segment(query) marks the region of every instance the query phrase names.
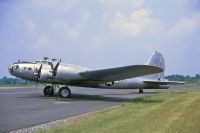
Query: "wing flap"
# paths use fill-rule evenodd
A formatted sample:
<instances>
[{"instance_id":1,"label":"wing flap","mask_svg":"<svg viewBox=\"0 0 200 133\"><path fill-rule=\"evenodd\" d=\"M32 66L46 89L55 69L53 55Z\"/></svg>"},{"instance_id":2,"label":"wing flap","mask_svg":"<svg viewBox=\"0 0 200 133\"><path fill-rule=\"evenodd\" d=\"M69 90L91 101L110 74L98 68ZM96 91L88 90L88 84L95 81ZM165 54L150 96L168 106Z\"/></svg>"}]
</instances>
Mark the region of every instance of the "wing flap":
<instances>
[{"instance_id":1,"label":"wing flap","mask_svg":"<svg viewBox=\"0 0 200 133\"><path fill-rule=\"evenodd\" d=\"M147 65L131 65L133 66L128 66L112 68L97 70L83 72L79 73L82 76L88 79L98 81L114 81L126 79L142 76L157 73L159 73L163 71L164 70L158 67Z\"/></svg>"}]
</instances>

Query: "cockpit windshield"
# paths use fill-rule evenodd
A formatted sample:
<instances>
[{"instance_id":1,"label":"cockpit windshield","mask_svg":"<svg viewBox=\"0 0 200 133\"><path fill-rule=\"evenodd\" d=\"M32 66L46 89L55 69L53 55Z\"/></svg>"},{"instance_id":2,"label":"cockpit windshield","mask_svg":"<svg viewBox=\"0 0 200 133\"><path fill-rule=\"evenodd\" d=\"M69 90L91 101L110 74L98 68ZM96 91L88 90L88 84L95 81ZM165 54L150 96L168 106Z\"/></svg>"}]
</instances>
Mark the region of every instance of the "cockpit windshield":
<instances>
[{"instance_id":1,"label":"cockpit windshield","mask_svg":"<svg viewBox=\"0 0 200 133\"><path fill-rule=\"evenodd\" d=\"M14 69L16 70L19 69L19 65L14 65Z\"/></svg>"}]
</instances>

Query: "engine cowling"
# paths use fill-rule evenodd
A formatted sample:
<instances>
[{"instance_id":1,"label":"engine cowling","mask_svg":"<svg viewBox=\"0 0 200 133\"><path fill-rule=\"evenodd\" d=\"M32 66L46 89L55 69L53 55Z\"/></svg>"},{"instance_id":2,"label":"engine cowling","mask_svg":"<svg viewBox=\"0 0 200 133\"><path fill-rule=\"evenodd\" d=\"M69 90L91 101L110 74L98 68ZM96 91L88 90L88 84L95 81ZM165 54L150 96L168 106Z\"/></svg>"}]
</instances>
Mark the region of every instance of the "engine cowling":
<instances>
[{"instance_id":1,"label":"engine cowling","mask_svg":"<svg viewBox=\"0 0 200 133\"><path fill-rule=\"evenodd\" d=\"M51 65L43 64L43 66L41 70L40 75L39 81L42 82L47 82L51 83L52 82L52 78Z\"/></svg>"}]
</instances>

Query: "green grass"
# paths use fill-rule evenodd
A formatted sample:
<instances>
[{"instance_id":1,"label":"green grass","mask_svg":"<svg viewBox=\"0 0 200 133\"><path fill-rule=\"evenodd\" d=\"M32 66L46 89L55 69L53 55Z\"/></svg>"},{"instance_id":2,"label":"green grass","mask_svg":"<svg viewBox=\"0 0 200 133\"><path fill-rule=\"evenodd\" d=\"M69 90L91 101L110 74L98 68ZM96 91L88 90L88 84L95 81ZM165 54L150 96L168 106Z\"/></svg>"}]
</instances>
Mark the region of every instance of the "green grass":
<instances>
[{"instance_id":1,"label":"green grass","mask_svg":"<svg viewBox=\"0 0 200 133\"><path fill-rule=\"evenodd\" d=\"M178 133L200 133L200 90L194 90L192 91L184 91L169 93L159 93L152 96L137 99L132 102L128 103L122 103L119 107L111 109L106 109L92 113L92 114L83 118L74 120L72 122L64 123L54 128L38 131L44 133L66 133L119 133Z\"/></svg>"}]
</instances>

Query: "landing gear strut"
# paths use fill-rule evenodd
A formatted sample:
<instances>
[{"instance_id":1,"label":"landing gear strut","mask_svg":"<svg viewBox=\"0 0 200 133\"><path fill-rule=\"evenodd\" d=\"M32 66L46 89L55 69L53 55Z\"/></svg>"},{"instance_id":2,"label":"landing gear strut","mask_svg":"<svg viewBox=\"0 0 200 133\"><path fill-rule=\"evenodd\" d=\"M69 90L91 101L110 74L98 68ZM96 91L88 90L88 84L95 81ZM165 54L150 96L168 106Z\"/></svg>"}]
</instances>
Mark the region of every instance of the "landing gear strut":
<instances>
[{"instance_id":1,"label":"landing gear strut","mask_svg":"<svg viewBox=\"0 0 200 133\"><path fill-rule=\"evenodd\" d=\"M45 86L44 90L43 91L44 95L47 96L53 96L54 94L54 88L51 86Z\"/></svg>"},{"instance_id":2,"label":"landing gear strut","mask_svg":"<svg viewBox=\"0 0 200 133\"><path fill-rule=\"evenodd\" d=\"M140 89L139 87L139 93L143 93L143 89Z\"/></svg>"},{"instance_id":3,"label":"landing gear strut","mask_svg":"<svg viewBox=\"0 0 200 133\"><path fill-rule=\"evenodd\" d=\"M71 96L71 92L69 88L67 87L61 87L58 92L59 97L64 98L69 98Z\"/></svg>"}]
</instances>

